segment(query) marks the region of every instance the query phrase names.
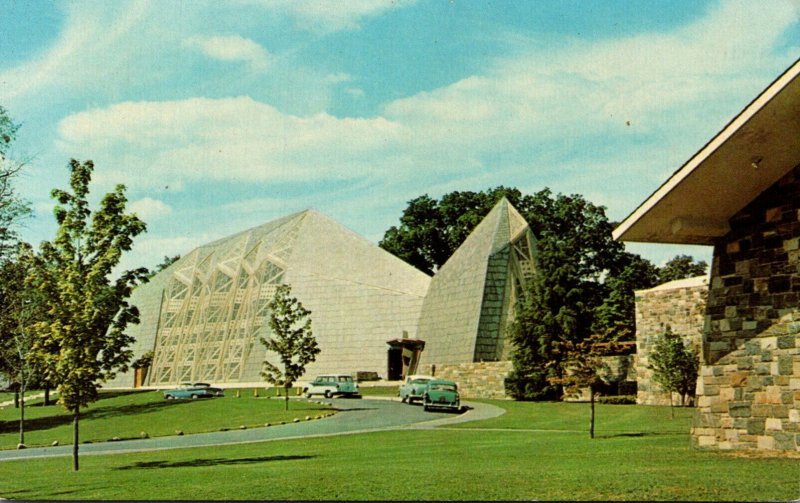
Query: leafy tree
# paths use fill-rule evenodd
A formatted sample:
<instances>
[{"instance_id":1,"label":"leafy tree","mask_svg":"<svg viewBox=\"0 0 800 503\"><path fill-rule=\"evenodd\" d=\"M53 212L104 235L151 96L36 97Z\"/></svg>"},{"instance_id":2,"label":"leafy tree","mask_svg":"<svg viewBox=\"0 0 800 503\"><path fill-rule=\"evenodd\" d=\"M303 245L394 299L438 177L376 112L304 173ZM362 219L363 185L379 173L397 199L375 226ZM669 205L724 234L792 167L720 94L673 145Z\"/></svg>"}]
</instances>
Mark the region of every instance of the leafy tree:
<instances>
[{"instance_id":1,"label":"leafy tree","mask_svg":"<svg viewBox=\"0 0 800 503\"><path fill-rule=\"evenodd\" d=\"M24 166L23 162L15 161L9 158L11 148L20 125L14 123L7 113L6 109L0 106L0 260L5 260L6 256L15 249L18 238L15 226L20 220L30 215L30 205L19 197L14 188L13 182Z\"/></svg>"},{"instance_id":2,"label":"leafy tree","mask_svg":"<svg viewBox=\"0 0 800 503\"><path fill-rule=\"evenodd\" d=\"M677 255L671 259L659 270L659 274L661 282L665 282L698 276L706 274L708 264L704 261L697 261L692 257L688 255Z\"/></svg>"},{"instance_id":3,"label":"leafy tree","mask_svg":"<svg viewBox=\"0 0 800 503\"><path fill-rule=\"evenodd\" d=\"M148 278L151 278L168 267L181 258L179 254L172 256L164 256L162 262L156 266L154 270L148 273Z\"/></svg>"},{"instance_id":4,"label":"leafy tree","mask_svg":"<svg viewBox=\"0 0 800 503\"><path fill-rule=\"evenodd\" d=\"M657 282L656 267L639 256L625 252L623 244L612 238L613 226L605 214L605 208L593 204L579 195L556 195L546 188L532 195L524 195L518 189L500 186L481 192L451 192L438 200L425 195L410 201L400 220L400 225L388 229L380 246L429 274L441 267L475 227L503 196L525 217L537 239L537 280L529 282L518 305L515 322L510 325L508 335L516 348L512 356L515 367L506 381L511 396L527 399L559 398L561 390L547 379L562 374L558 366L546 369L545 364L560 357L555 353L554 340L580 341L595 333L627 334L630 339L635 330L633 290L654 286Z\"/></svg>"},{"instance_id":5,"label":"leafy tree","mask_svg":"<svg viewBox=\"0 0 800 503\"><path fill-rule=\"evenodd\" d=\"M294 382L304 374L306 365L314 361L320 351L311 329L311 323L310 312L295 298L291 296L291 288L287 285L282 285L277 288L275 295L269 304L270 314L269 324L273 338L260 338L261 343L270 351L276 353L280 359L280 366L273 364L267 360L263 361L264 369L261 374L267 382L277 386L283 386L285 398L285 409L288 410L289 398L289 390Z\"/></svg>"},{"instance_id":6,"label":"leafy tree","mask_svg":"<svg viewBox=\"0 0 800 503\"><path fill-rule=\"evenodd\" d=\"M80 162L73 160L69 163L71 192L54 188L51 195L59 202L54 211L58 226L55 240L43 242L28 280L44 296L47 318L33 325L37 337L33 348L48 380L57 384L61 403L73 416L73 469L78 471L79 421L81 408L98 399L98 389L103 381L114 377L117 370L125 372L132 353L128 348L133 339L124 332L129 323L138 323L138 309L126 302L134 287L146 279L147 268L124 271L114 280L110 278L123 253L131 249L134 238L146 230L145 224L134 215L126 214L125 186L120 185L104 196L97 211L92 213L87 200L93 167L92 161Z\"/></svg>"},{"instance_id":7,"label":"leafy tree","mask_svg":"<svg viewBox=\"0 0 800 503\"><path fill-rule=\"evenodd\" d=\"M25 395L30 386L38 382L40 371L37 367L33 352L34 335L30 327L36 321L42 319L41 299L36 290L26 288L24 283L31 260L31 251L29 245L23 244L14 258L0 265L0 281L4 286L0 291L0 370L14 386L16 406L20 409L19 424L19 444L24 447L25 439Z\"/></svg>"},{"instance_id":8,"label":"leafy tree","mask_svg":"<svg viewBox=\"0 0 800 503\"><path fill-rule=\"evenodd\" d=\"M607 367L603 360L604 356L612 353L616 347L614 341L606 341L600 336L595 335L578 342L563 340L558 343L558 350L565 355L566 370L561 377L550 377L551 382L562 385L567 393L573 394L578 393L583 389L588 388L590 400L590 419L589 430L590 438L594 439L595 423L595 400L597 391L604 383L602 376Z\"/></svg>"},{"instance_id":9,"label":"leafy tree","mask_svg":"<svg viewBox=\"0 0 800 503\"><path fill-rule=\"evenodd\" d=\"M670 402L672 406L672 393L677 392L681 398L681 406L685 405L687 396L694 396L699 367L699 358L693 347L684 343L681 337L672 333L668 326L665 333L657 339L650 357L651 363L650 367L653 371L653 378L664 390L670 394Z\"/></svg>"}]
</instances>

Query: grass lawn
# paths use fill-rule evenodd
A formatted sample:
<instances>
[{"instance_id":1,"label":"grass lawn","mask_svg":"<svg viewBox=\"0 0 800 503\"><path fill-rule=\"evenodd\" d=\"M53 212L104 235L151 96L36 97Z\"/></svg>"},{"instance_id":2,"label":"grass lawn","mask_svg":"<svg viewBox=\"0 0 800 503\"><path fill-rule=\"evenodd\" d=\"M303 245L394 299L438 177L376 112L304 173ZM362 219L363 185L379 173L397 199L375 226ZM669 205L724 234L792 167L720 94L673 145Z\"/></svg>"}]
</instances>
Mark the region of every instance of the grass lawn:
<instances>
[{"instance_id":1,"label":"grass lawn","mask_svg":"<svg viewBox=\"0 0 800 503\"><path fill-rule=\"evenodd\" d=\"M284 410L284 400L254 398L252 389L243 389L237 399L234 390L227 390L225 397L196 400L164 400L161 391L120 392L107 391L101 393L102 399L82 411L80 432L82 441L106 441L114 437L122 439L139 438L141 432L145 432L151 437L173 435L178 429L187 434L230 428L261 426L267 422L291 421L296 417L303 418L307 415L317 415L319 410L330 410L327 406L306 402L291 401L288 412ZM71 443L72 418L59 404L46 407L26 406L25 442L29 447L48 445L57 439L62 445ZM0 411L0 449L14 449L18 443L19 409L8 407Z\"/></svg>"},{"instance_id":2,"label":"grass lawn","mask_svg":"<svg viewBox=\"0 0 800 503\"><path fill-rule=\"evenodd\" d=\"M359 386L359 390L362 395L366 397L373 396L380 396L399 397L399 386L364 386Z\"/></svg>"},{"instance_id":3,"label":"grass lawn","mask_svg":"<svg viewBox=\"0 0 800 503\"><path fill-rule=\"evenodd\" d=\"M592 440L580 433L448 429L428 431L399 431L193 449L183 449L110 456L82 456L81 472L71 473L69 457L0 463L0 497L19 499L139 499L372 500L532 500L791 500L800 496L800 464L797 459L752 459L690 449L687 434L673 434L609 437Z\"/></svg>"},{"instance_id":4,"label":"grass lawn","mask_svg":"<svg viewBox=\"0 0 800 503\"><path fill-rule=\"evenodd\" d=\"M471 422L454 425L459 428L540 429L544 430L581 431L588 433L591 406L587 403L553 402L520 402L504 400L479 400L483 402L493 404L506 410L505 415L475 423ZM689 432L694 409L675 407L673 420L669 407L655 406L596 404L595 433L598 437L628 434L634 435L674 433L684 434Z\"/></svg>"}]
</instances>

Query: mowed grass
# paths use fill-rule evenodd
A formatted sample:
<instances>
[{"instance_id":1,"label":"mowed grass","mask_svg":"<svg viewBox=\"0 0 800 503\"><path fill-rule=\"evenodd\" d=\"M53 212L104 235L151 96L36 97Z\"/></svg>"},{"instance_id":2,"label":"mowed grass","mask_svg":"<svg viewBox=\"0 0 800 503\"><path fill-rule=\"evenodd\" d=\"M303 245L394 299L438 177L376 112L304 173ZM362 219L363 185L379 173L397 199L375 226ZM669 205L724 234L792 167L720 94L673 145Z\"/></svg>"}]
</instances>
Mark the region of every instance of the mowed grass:
<instances>
[{"instance_id":1,"label":"mowed grass","mask_svg":"<svg viewBox=\"0 0 800 503\"><path fill-rule=\"evenodd\" d=\"M399 397L399 386L395 385L367 386L360 385L359 390L363 397L377 396L394 397Z\"/></svg>"},{"instance_id":2,"label":"mowed grass","mask_svg":"<svg viewBox=\"0 0 800 503\"><path fill-rule=\"evenodd\" d=\"M520 402L504 400L478 400L506 409L506 414L477 423L471 422L453 425L458 428L515 429L574 431L585 431L588 436L590 417L590 407L589 403L563 402ZM689 432L695 409L686 407L674 407L674 420L669 406L616 405L596 404L595 421L595 435L603 436L627 434L634 435L675 433L682 434Z\"/></svg>"},{"instance_id":3,"label":"mowed grass","mask_svg":"<svg viewBox=\"0 0 800 503\"><path fill-rule=\"evenodd\" d=\"M331 410L327 406L304 401L290 401L289 411L284 411L284 401L280 399L270 399L261 397L254 398L252 389L240 390L240 398L236 397L235 390L227 390L224 397L193 400L165 400L160 391L119 392L107 391L101 393L101 399L81 411L80 436L82 442L107 441L115 437L122 439L140 438L142 431L151 437L173 435L179 430L186 434L220 430L222 428L232 428L262 426L268 422L273 424L317 414L322 410ZM56 440L62 445L72 443L72 416L59 405L45 407L35 406L26 406L25 442L28 447L50 445ZM15 449L19 439L19 409L7 407L0 411L0 449Z\"/></svg>"},{"instance_id":4,"label":"mowed grass","mask_svg":"<svg viewBox=\"0 0 800 503\"><path fill-rule=\"evenodd\" d=\"M740 501L796 499L800 494L800 464L797 459L750 459L689 448L688 434L603 437L593 440L580 433L449 429L426 431L406 430L365 434L107 456L82 456L80 473L71 472L69 457L0 463L0 496L14 499L241 500L715 500Z\"/></svg>"}]
</instances>

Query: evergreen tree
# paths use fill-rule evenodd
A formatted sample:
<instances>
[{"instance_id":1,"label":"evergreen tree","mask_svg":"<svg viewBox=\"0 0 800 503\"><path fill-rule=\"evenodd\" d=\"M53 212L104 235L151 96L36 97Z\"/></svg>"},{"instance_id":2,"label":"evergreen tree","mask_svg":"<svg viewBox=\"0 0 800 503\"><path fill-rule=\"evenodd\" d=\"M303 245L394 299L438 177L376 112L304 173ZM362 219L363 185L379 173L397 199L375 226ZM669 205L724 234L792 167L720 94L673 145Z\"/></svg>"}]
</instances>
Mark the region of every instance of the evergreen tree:
<instances>
[{"instance_id":1,"label":"evergreen tree","mask_svg":"<svg viewBox=\"0 0 800 503\"><path fill-rule=\"evenodd\" d=\"M134 238L146 230L145 224L134 215L125 214L125 187L120 185L104 196L97 211L91 212L87 199L94 165L90 160L83 163L73 160L69 164L71 192L57 189L51 193L58 202L54 212L59 227L54 241L42 243L28 280L44 298L46 319L35 324L34 329L37 337L33 349L48 381L58 385L59 401L73 416L73 469L78 471L79 421L81 409L98 399L98 389L103 381L113 378L117 371L125 371L133 353L127 348L134 340L124 332L129 323L138 323L138 310L127 302L134 287L145 279L147 268L142 268L121 272L114 281L111 276L123 253L131 249Z\"/></svg>"},{"instance_id":2,"label":"evergreen tree","mask_svg":"<svg viewBox=\"0 0 800 503\"><path fill-rule=\"evenodd\" d=\"M267 360L263 361L264 369L261 374L267 382L284 388L285 402L285 409L288 410L289 390L294 382L304 374L306 365L314 361L320 351L311 329L311 312L304 308L298 300L290 295L292 289L287 285L281 285L277 289L273 299L269 302L270 316L269 322L272 338L260 338L261 343L265 345L268 351L276 353L280 360L280 365L276 365Z\"/></svg>"}]
</instances>

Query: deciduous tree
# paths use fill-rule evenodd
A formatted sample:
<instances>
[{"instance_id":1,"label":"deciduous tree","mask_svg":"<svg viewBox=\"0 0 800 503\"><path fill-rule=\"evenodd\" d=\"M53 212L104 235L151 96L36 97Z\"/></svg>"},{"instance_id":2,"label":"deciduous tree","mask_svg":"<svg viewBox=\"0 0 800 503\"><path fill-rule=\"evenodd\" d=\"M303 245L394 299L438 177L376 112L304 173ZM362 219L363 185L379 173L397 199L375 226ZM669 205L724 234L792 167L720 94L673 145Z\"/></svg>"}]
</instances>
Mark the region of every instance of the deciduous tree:
<instances>
[{"instance_id":1,"label":"deciduous tree","mask_svg":"<svg viewBox=\"0 0 800 503\"><path fill-rule=\"evenodd\" d=\"M94 165L92 161L80 162L72 160L69 165L71 191L54 189L51 196L59 202L54 211L58 226L55 240L43 242L28 280L45 298L46 319L34 325L37 336L34 349L47 379L58 386L59 401L73 416L73 469L78 470L79 421L81 409L98 399L98 389L103 381L113 378L117 371L126 371L132 354L128 348L133 339L124 332L129 323L138 323L138 309L126 302L134 287L146 279L147 268L122 271L114 280L111 276L123 253L131 249L134 238L146 230L145 224L134 215L125 213L126 202L125 187L121 184L103 197L98 210L92 213L87 199Z\"/></svg>"},{"instance_id":2,"label":"deciduous tree","mask_svg":"<svg viewBox=\"0 0 800 503\"><path fill-rule=\"evenodd\" d=\"M658 338L650 356L651 363L650 367L653 371L653 378L670 396L670 402L672 406L672 392L680 394L682 407L686 402L686 398L694 396L699 368L699 361L697 353L693 347L684 343L681 337L673 333L668 327L664 334Z\"/></svg>"},{"instance_id":3,"label":"deciduous tree","mask_svg":"<svg viewBox=\"0 0 800 503\"><path fill-rule=\"evenodd\" d=\"M698 276L706 274L707 268L708 267L705 261L697 261L692 257L688 255L677 255L671 259L659 270L659 274L661 282L665 282Z\"/></svg>"},{"instance_id":4,"label":"deciduous tree","mask_svg":"<svg viewBox=\"0 0 800 503\"><path fill-rule=\"evenodd\" d=\"M263 361L264 368L261 374L267 382L284 388L285 402L285 407L288 411L289 395L289 390L294 382L304 374L306 365L314 361L320 350L314 337L311 327L311 313L295 298L291 296L291 288L287 285L282 285L277 288L275 295L269 304L270 314L269 323L272 337L260 338L261 343L270 351L276 353L281 361L279 365L274 364L268 360Z\"/></svg>"}]
</instances>

